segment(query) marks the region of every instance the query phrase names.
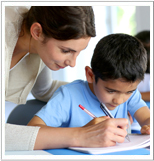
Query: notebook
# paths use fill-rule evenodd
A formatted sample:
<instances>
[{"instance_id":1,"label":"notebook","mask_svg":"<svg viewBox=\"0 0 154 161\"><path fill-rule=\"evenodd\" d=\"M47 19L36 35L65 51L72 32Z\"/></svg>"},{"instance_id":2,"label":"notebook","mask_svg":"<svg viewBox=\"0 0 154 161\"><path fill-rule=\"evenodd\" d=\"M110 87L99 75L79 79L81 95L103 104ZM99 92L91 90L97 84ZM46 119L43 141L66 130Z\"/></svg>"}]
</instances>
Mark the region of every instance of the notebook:
<instances>
[{"instance_id":1,"label":"notebook","mask_svg":"<svg viewBox=\"0 0 154 161\"><path fill-rule=\"evenodd\" d=\"M126 140L122 143L118 143L114 146L109 147L97 148L87 148L81 147L83 148L79 147L69 147L69 149L70 149L86 153L95 154L102 154L115 152L122 151L131 150L135 149L144 148L150 146L150 135L146 135L134 134L129 134L130 142L129 141L125 139Z\"/></svg>"}]
</instances>

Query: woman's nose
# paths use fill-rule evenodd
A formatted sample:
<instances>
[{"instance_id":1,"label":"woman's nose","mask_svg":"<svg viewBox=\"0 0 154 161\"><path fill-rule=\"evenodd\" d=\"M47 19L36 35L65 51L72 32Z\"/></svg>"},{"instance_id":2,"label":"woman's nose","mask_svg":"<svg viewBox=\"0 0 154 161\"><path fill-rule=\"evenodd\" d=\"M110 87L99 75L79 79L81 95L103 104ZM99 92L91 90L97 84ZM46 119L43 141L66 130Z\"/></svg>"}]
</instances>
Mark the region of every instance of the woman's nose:
<instances>
[{"instance_id":1,"label":"woman's nose","mask_svg":"<svg viewBox=\"0 0 154 161\"><path fill-rule=\"evenodd\" d=\"M69 66L71 67L75 67L76 63L76 59L74 59L70 61Z\"/></svg>"},{"instance_id":2,"label":"woman's nose","mask_svg":"<svg viewBox=\"0 0 154 161\"><path fill-rule=\"evenodd\" d=\"M67 62L65 62L67 66L74 67L76 64L76 60L77 56L74 56L74 57L68 60L65 61Z\"/></svg>"}]
</instances>

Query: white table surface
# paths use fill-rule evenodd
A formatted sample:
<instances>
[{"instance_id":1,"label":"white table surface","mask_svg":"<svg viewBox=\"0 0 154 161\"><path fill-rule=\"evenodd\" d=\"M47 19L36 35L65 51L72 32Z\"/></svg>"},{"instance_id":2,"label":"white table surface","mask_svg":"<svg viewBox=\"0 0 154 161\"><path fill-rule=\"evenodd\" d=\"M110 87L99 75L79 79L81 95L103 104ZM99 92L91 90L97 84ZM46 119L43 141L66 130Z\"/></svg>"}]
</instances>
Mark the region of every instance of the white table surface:
<instances>
[{"instance_id":1,"label":"white table surface","mask_svg":"<svg viewBox=\"0 0 154 161\"><path fill-rule=\"evenodd\" d=\"M5 155L51 155L51 154L45 151L41 150L34 150L32 151L5 151Z\"/></svg>"}]
</instances>

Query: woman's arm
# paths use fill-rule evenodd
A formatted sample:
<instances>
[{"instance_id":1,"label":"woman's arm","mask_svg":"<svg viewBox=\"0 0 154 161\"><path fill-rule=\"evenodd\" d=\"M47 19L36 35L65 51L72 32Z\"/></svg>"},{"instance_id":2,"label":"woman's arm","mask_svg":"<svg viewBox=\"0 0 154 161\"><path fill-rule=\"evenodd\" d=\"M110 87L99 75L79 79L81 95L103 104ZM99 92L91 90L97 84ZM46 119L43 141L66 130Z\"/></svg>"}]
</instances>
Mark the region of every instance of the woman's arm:
<instances>
[{"instance_id":1,"label":"woman's arm","mask_svg":"<svg viewBox=\"0 0 154 161\"><path fill-rule=\"evenodd\" d=\"M34 117L28 124L30 126L38 126L42 127L39 130L36 140L35 144L34 149L43 149L60 148L64 148L72 146L79 147L101 147L112 146L116 144L116 142L120 142L119 143L123 142L127 133L126 131L126 127L128 123L128 119L107 119L97 124L83 127L67 128L52 127L46 126L44 122L39 118L39 117L35 116ZM121 128L117 128L118 126L123 127Z\"/></svg>"},{"instance_id":2,"label":"woman's arm","mask_svg":"<svg viewBox=\"0 0 154 161\"><path fill-rule=\"evenodd\" d=\"M39 75L33 88L32 91L31 91L34 97L39 100L46 102L50 99L55 91L62 85L67 84L67 82L60 81L54 80L52 80L51 70L46 66L44 68Z\"/></svg>"},{"instance_id":3,"label":"woman's arm","mask_svg":"<svg viewBox=\"0 0 154 161\"><path fill-rule=\"evenodd\" d=\"M41 127L33 126L28 126L30 127L21 125L10 124L6 123L8 124L5 124L5 150L8 151L14 151L19 150L17 151L26 150L33 150L34 148L34 146L38 132L40 128Z\"/></svg>"}]
</instances>

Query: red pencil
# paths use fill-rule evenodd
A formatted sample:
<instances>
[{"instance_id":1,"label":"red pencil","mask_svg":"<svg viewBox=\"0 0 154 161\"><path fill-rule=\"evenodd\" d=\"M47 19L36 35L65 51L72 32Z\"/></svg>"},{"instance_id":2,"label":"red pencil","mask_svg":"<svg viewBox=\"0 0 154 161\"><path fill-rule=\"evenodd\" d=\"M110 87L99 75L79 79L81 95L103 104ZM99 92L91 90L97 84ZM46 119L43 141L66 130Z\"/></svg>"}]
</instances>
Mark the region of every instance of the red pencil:
<instances>
[{"instance_id":1,"label":"red pencil","mask_svg":"<svg viewBox=\"0 0 154 161\"><path fill-rule=\"evenodd\" d=\"M95 118L97 117L94 115L84 107L81 105L79 105L79 107L92 117Z\"/></svg>"}]
</instances>

